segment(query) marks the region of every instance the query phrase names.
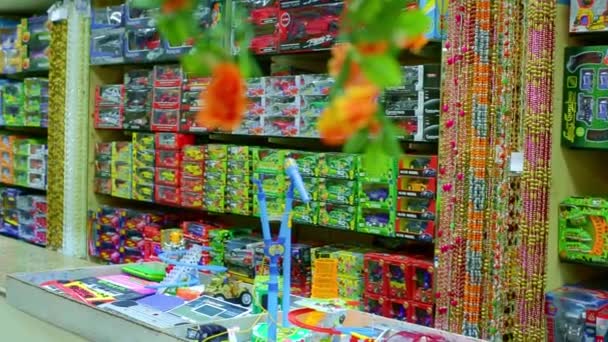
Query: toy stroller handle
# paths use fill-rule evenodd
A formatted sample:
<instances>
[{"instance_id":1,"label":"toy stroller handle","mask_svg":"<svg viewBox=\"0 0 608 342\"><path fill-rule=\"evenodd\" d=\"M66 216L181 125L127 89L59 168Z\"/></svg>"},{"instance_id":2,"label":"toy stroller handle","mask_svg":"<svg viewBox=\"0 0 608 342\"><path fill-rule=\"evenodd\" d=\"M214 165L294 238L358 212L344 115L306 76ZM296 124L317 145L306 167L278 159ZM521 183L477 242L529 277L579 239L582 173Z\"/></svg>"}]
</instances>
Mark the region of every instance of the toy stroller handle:
<instances>
[{"instance_id":1,"label":"toy stroller handle","mask_svg":"<svg viewBox=\"0 0 608 342\"><path fill-rule=\"evenodd\" d=\"M295 160L291 158L287 158L285 161L285 171L294 186L298 191L300 195L301 200L307 204L310 200L309 195L305 188L304 183L300 174Z\"/></svg>"}]
</instances>

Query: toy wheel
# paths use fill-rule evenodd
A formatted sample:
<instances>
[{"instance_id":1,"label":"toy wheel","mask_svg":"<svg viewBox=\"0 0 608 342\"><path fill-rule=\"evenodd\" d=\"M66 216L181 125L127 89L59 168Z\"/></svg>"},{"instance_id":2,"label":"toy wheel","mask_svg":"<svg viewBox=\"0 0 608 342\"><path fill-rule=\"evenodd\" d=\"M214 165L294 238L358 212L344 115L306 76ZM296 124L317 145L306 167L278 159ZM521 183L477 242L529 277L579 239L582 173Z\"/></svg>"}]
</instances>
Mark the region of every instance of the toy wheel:
<instances>
[{"instance_id":1,"label":"toy wheel","mask_svg":"<svg viewBox=\"0 0 608 342\"><path fill-rule=\"evenodd\" d=\"M219 300L226 301L226 297L224 295L220 294L216 294L215 296L214 294L214 298L221 299Z\"/></svg>"},{"instance_id":2,"label":"toy wheel","mask_svg":"<svg viewBox=\"0 0 608 342\"><path fill-rule=\"evenodd\" d=\"M242 305L247 307L250 306L253 300L251 293L250 293L247 291L244 292L240 294L242 295L239 296L239 300Z\"/></svg>"}]
</instances>

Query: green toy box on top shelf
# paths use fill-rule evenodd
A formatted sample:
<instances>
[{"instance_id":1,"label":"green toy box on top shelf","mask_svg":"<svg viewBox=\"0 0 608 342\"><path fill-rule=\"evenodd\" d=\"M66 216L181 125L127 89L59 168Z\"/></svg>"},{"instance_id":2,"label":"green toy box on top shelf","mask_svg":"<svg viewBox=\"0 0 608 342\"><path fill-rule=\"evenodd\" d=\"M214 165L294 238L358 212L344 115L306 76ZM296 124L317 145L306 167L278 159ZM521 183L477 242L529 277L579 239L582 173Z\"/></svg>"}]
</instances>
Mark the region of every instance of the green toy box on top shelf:
<instances>
[{"instance_id":1,"label":"green toy box on top shelf","mask_svg":"<svg viewBox=\"0 0 608 342\"><path fill-rule=\"evenodd\" d=\"M568 198L560 204L559 211L559 256L561 260L600 265L608 265L608 251L607 247L608 237L608 200L604 198L582 197L573 197Z\"/></svg>"},{"instance_id":2,"label":"green toy box on top shelf","mask_svg":"<svg viewBox=\"0 0 608 342\"><path fill-rule=\"evenodd\" d=\"M608 149L608 46L589 46L587 47L570 47L566 49L564 76L564 88L562 130L562 143L566 146L576 148Z\"/></svg>"}]
</instances>

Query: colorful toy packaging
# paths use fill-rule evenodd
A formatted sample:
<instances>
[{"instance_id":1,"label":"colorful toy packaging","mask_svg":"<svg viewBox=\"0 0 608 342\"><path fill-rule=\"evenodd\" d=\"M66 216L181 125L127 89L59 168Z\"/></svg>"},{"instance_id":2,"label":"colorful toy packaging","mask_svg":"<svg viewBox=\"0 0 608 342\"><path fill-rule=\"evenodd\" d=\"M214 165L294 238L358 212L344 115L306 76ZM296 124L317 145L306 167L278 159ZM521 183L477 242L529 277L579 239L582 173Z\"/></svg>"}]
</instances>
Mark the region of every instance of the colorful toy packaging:
<instances>
[{"instance_id":1,"label":"colorful toy packaging","mask_svg":"<svg viewBox=\"0 0 608 342\"><path fill-rule=\"evenodd\" d=\"M608 304L608 293L604 291L586 289L581 287L565 286L549 292L546 294L545 313L547 321L547 329L548 341L560 342L571 341L596 341L601 340L605 337L600 335L598 340L596 330L598 314L602 308L606 308Z\"/></svg>"},{"instance_id":2,"label":"colorful toy packaging","mask_svg":"<svg viewBox=\"0 0 608 342\"><path fill-rule=\"evenodd\" d=\"M559 207L560 214L559 219L559 242L558 246L560 259L570 261L604 265L608 264L608 255L605 248L608 228L608 201L602 198L584 197L570 197L562 202Z\"/></svg>"},{"instance_id":3,"label":"colorful toy packaging","mask_svg":"<svg viewBox=\"0 0 608 342\"><path fill-rule=\"evenodd\" d=\"M50 23L47 16L34 16L36 17L25 18L21 20L20 29L23 33L22 34L23 49L25 53L23 57L23 70L45 70L49 68L50 34Z\"/></svg>"},{"instance_id":4,"label":"colorful toy packaging","mask_svg":"<svg viewBox=\"0 0 608 342\"><path fill-rule=\"evenodd\" d=\"M606 22L606 13L608 9L608 3L604 0L570 0L570 32L573 33L596 32L607 31L608 29Z\"/></svg>"},{"instance_id":5,"label":"colorful toy packaging","mask_svg":"<svg viewBox=\"0 0 608 342\"><path fill-rule=\"evenodd\" d=\"M570 47L566 48L564 75L565 84L564 89L564 103L562 123L562 143L566 146L576 148L592 148L603 149L608 147L608 66L607 62L608 46L591 46L589 47Z\"/></svg>"}]
</instances>

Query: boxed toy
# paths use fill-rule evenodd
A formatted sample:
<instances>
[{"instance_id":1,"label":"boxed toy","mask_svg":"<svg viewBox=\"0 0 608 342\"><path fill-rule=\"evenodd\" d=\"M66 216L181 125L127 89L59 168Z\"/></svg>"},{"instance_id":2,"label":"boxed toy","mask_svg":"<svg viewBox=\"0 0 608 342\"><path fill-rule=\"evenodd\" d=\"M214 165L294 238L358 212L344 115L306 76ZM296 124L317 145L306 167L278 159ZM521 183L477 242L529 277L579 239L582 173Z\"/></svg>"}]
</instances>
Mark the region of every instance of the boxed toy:
<instances>
[{"instance_id":1,"label":"boxed toy","mask_svg":"<svg viewBox=\"0 0 608 342\"><path fill-rule=\"evenodd\" d=\"M564 100L562 124L562 142L565 146L579 148L594 148L603 149L608 147L608 66L604 63L608 53L608 46L590 46L586 47L566 47L566 64L564 70Z\"/></svg>"},{"instance_id":2,"label":"boxed toy","mask_svg":"<svg viewBox=\"0 0 608 342\"><path fill-rule=\"evenodd\" d=\"M155 136L155 144L156 148L160 149L175 150L179 150L186 145L190 145L194 143L195 137L189 134L175 133L156 133Z\"/></svg>"},{"instance_id":3,"label":"boxed toy","mask_svg":"<svg viewBox=\"0 0 608 342\"><path fill-rule=\"evenodd\" d=\"M139 28L154 27L156 20L156 16L160 13L160 8L143 9L136 7L132 6L132 0L127 0L125 10L125 23L126 27Z\"/></svg>"},{"instance_id":4,"label":"boxed toy","mask_svg":"<svg viewBox=\"0 0 608 342\"><path fill-rule=\"evenodd\" d=\"M326 203L320 203L318 224L324 226L334 228L349 230L355 230L357 219L356 207L347 205L343 205Z\"/></svg>"},{"instance_id":5,"label":"boxed toy","mask_svg":"<svg viewBox=\"0 0 608 342\"><path fill-rule=\"evenodd\" d=\"M431 199L435 198L436 192L436 180L433 178L426 178L416 177L400 176L397 180L397 184L398 196L403 197L407 197L422 198Z\"/></svg>"},{"instance_id":6,"label":"boxed toy","mask_svg":"<svg viewBox=\"0 0 608 342\"><path fill-rule=\"evenodd\" d=\"M430 242L433 240L435 229L435 221L417 220L398 217L395 224L395 235L398 237L420 240L421 241Z\"/></svg>"},{"instance_id":7,"label":"boxed toy","mask_svg":"<svg viewBox=\"0 0 608 342\"><path fill-rule=\"evenodd\" d=\"M338 153L323 153L319 161L319 176L326 178L355 179L359 171L359 156L354 154Z\"/></svg>"},{"instance_id":8,"label":"boxed toy","mask_svg":"<svg viewBox=\"0 0 608 342\"><path fill-rule=\"evenodd\" d=\"M597 32L608 31L608 26L606 26L606 15L608 8L607 2L603 0L593 1L595 0L570 0L570 8L569 29L571 33Z\"/></svg>"},{"instance_id":9,"label":"boxed toy","mask_svg":"<svg viewBox=\"0 0 608 342\"><path fill-rule=\"evenodd\" d=\"M361 206L357 208L357 226L356 230L360 232L384 236L395 236L395 214L392 209L382 208L377 208L361 207Z\"/></svg>"},{"instance_id":10,"label":"boxed toy","mask_svg":"<svg viewBox=\"0 0 608 342\"><path fill-rule=\"evenodd\" d=\"M253 27L254 36L250 43L250 50L255 54L261 54L274 53L278 51L278 38L275 33L278 20L279 10L277 5L277 1L273 0L256 1L248 0L244 0L233 3L238 7L245 10L248 15L248 21ZM232 46L237 52L239 48L236 44L233 31L232 38L233 42Z\"/></svg>"},{"instance_id":11,"label":"boxed toy","mask_svg":"<svg viewBox=\"0 0 608 342\"><path fill-rule=\"evenodd\" d=\"M558 249L560 259L565 260L586 263L604 265L608 264L608 254L605 248L607 238L605 232L608 226L608 202L605 198L582 197L570 197L563 201L559 207L559 223L558 230L559 238Z\"/></svg>"},{"instance_id":12,"label":"boxed toy","mask_svg":"<svg viewBox=\"0 0 608 342\"><path fill-rule=\"evenodd\" d=\"M47 16L35 16L27 19L23 19L22 22L24 33L22 39L24 46L27 50L27 55L23 61L23 70L44 70L49 68L50 35L50 22Z\"/></svg>"},{"instance_id":13,"label":"boxed toy","mask_svg":"<svg viewBox=\"0 0 608 342\"><path fill-rule=\"evenodd\" d=\"M124 59L128 62L135 62L139 63L144 62L158 61L164 57L165 53L160 34L155 27L139 28L129 28L128 26L124 33Z\"/></svg>"},{"instance_id":14,"label":"boxed toy","mask_svg":"<svg viewBox=\"0 0 608 342\"><path fill-rule=\"evenodd\" d=\"M432 199L418 198L402 197L398 197L396 209L397 213L397 217L402 218L415 219L430 220L434 220L436 216L436 202Z\"/></svg>"},{"instance_id":15,"label":"boxed toy","mask_svg":"<svg viewBox=\"0 0 608 342\"><path fill-rule=\"evenodd\" d=\"M404 66L401 67L402 73L402 85L387 88L386 90L390 92L405 92L414 93L429 89L434 89L439 90L441 86L441 68L440 64L425 64L427 65Z\"/></svg>"},{"instance_id":16,"label":"boxed toy","mask_svg":"<svg viewBox=\"0 0 608 342\"><path fill-rule=\"evenodd\" d=\"M285 157L287 156L288 152L287 150L283 150L263 148L255 147L251 149L252 162L253 168L253 172L276 173L283 174L284 164Z\"/></svg>"},{"instance_id":17,"label":"boxed toy","mask_svg":"<svg viewBox=\"0 0 608 342\"><path fill-rule=\"evenodd\" d=\"M294 200L293 204L292 213L292 219L294 222L314 225L318 224L319 206L320 208L319 202L315 202L313 201L306 203L300 201Z\"/></svg>"},{"instance_id":18,"label":"boxed toy","mask_svg":"<svg viewBox=\"0 0 608 342\"><path fill-rule=\"evenodd\" d=\"M357 181L340 179L321 178L319 182L319 187L318 192L320 201L325 202L339 204L356 205L358 202Z\"/></svg>"},{"instance_id":19,"label":"boxed toy","mask_svg":"<svg viewBox=\"0 0 608 342\"><path fill-rule=\"evenodd\" d=\"M124 50L125 44L124 40L125 32L124 28L112 28L110 29L99 29L91 30L90 59L91 64L96 65L123 63L124 61Z\"/></svg>"},{"instance_id":20,"label":"boxed toy","mask_svg":"<svg viewBox=\"0 0 608 342\"><path fill-rule=\"evenodd\" d=\"M278 24L279 34L279 50L283 52L288 51L304 51L326 49L332 46L335 42L338 34L340 17L343 7L343 3L331 3L293 8L282 8L279 15L281 19Z\"/></svg>"},{"instance_id":21,"label":"boxed toy","mask_svg":"<svg viewBox=\"0 0 608 342\"><path fill-rule=\"evenodd\" d=\"M604 291L586 289L581 287L565 286L555 290L547 292L545 296L545 310L548 340L557 342L574 341L594 341L596 337L596 321L597 315L600 310L608 305L608 292Z\"/></svg>"},{"instance_id":22,"label":"boxed toy","mask_svg":"<svg viewBox=\"0 0 608 342\"><path fill-rule=\"evenodd\" d=\"M431 177L437 177L438 160L437 156L411 155L402 155L398 161L398 165L399 175L406 176Z\"/></svg>"},{"instance_id":23,"label":"boxed toy","mask_svg":"<svg viewBox=\"0 0 608 342\"><path fill-rule=\"evenodd\" d=\"M437 89L424 89L426 90L412 92L402 91L386 90L381 101L383 102L386 115L391 116L422 116L438 112L440 101L440 91Z\"/></svg>"},{"instance_id":24,"label":"boxed toy","mask_svg":"<svg viewBox=\"0 0 608 342\"><path fill-rule=\"evenodd\" d=\"M360 206L367 208L390 209L395 209L396 193L395 185L391 182L375 182L363 180L359 180L358 197L357 195Z\"/></svg>"},{"instance_id":25,"label":"boxed toy","mask_svg":"<svg viewBox=\"0 0 608 342\"><path fill-rule=\"evenodd\" d=\"M325 95L300 95L300 115L308 117L316 117L320 116L324 109L329 106L329 96Z\"/></svg>"},{"instance_id":26,"label":"boxed toy","mask_svg":"<svg viewBox=\"0 0 608 342\"><path fill-rule=\"evenodd\" d=\"M280 115L274 115L272 116L265 116L263 122L263 131L265 135L270 136L278 136L291 137L298 136L299 130L299 117L288 116Z\"/></svg>"}]
</instances>

